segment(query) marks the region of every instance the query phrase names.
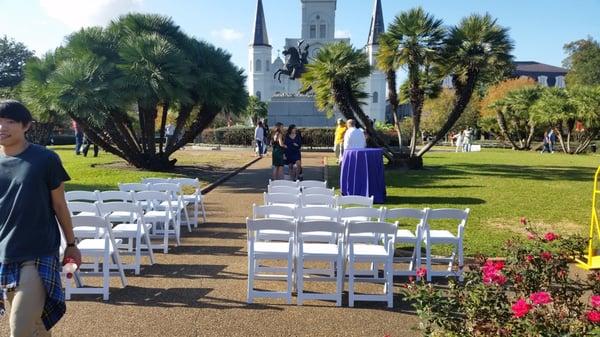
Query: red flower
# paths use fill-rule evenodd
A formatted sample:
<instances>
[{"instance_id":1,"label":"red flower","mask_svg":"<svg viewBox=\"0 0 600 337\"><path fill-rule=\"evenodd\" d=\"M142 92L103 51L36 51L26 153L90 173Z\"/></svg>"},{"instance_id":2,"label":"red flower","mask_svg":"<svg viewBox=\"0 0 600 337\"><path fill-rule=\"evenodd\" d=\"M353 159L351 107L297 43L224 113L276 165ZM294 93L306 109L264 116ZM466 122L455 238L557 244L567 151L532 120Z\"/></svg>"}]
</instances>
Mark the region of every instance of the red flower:
<instances>
[{"instance_id":1,"label":"red flower","mask_svg":"<svg viewBox=\"0 0 600 337\"><path fill-rule=\"evenodd\" d=\"M494 284L503 285L507 281L506 277L500 272L504 267L504 262L500 261L494 262L488 259L482 268L483 278L484 284Z\"/></svg>"},{"instance_id":2,"label":"red flower","mask_svg":"<svg viewBox=\"0 0 600 337\"><path fill-rule=\"evenodd\" d=\"M427 271L426 267L423 267L419 268L416 272L417 277L418 277L422 278L426 276L427 272Z\"/></svg>"},{"instance_id":3,"label":"red flower","mask_svg":"<svg viewBox=\"0 0 600 337\"><path fill-rule=\"evenodd\" d=\"M527 219L525 217L521 217L520 219L520 223L523 225L526 225L527 223Z\"/></svg>"},{"instance_id":4,"label":"red flower","mask_svg":"<svg viewBox=\"0 0 600 337\"><path fill-rule=\"evenodd\" d=\"M409 276L408 280L410 281L408 282L412 282L410 283L414 282L414 277L410 276Z\"/></svg>"},{"instance_id":5,"label":"red flower","mask_svg":"<svg viewBox=\"0 0 600 337\"><path fill-rule=\"evenodd\" d=\"M556 233L549 232L547 233L546 233L544 237L546 241L550 242L556 240L554 239L558 239L558 235L554 234Z\"/></svg>"},{"instance_id":6,"label":"red flower","mask_svg":"<svg viewBox=\"0 0 600 337\"><path fill-rule=\"evenodd\" d=\"M533 304L538 305L551 303L552 301L551 295L547 292L535 292L537 293L532 293L530 296L530 300L531 300Z\"/></svg>"},{"instance_id":7,"label":"red flower","mask_svg":"<svg viewBox=\"0 0 600 337\"><path fill-rule=\"evenodd\" d=\"M532 262L534 260L534 256L532 255L528 255L527 254L526 259L528 262Z\"/></svg>"},{"instance_id":8,"label":"red flower","mask_svg":"<svg viewBox=\"0 0 600 337\"><path fill-rule=\"evenodd\" d=\"M586 316L589 321L596 324L600 323L600 311L592 310L588 312Z\"/></svg>"},{"instance_id":9,"label":"red flower","mask_svg":"<svg viewBox=\"0 0 600 337\"><path fill-rule=\"evenodd\" d=\"M544 251L546 252L542 252L540 256L543 260L547 261L551 261L553 257L551 252Z\"/></svg>"},{"instance_id":10,"label":"red flower","mask_svg":"<svg viewBox=\"0 0 600 337\"><path fill-rule=\"evenodd\" d=\"M591 304L593 308L599 308L600 306L600 295L594 295L592 296L591 297Z\"/></svg>"},{"instance_id":11,"label":"red flower","mask_svg":"<svg viewBox=\"0 0 600 337\"><path fill-rule=\"evenodd\" d=\"M524 316L528 313L531 308L531 307L524 299L520 299L511 306L512 312L513 310L514 317L519 318Z\"/></svg>"}]
</instances>

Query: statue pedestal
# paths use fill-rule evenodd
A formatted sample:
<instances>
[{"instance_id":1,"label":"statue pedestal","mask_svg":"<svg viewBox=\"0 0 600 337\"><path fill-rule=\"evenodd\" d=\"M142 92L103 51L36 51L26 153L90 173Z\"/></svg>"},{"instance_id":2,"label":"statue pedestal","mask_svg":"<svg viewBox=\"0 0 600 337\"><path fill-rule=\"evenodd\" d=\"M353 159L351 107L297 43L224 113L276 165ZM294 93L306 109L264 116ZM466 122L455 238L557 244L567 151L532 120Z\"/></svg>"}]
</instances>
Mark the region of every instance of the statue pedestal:
<instances>
[{"instance_id":1,"label":"statue pedestal","mask_svg":"<svg viewBox=\"0 0 600 337\"><path fill-rule=\"evenodd\" d=\"M291 124L295 124L299 127L334 127L338 116L337 115L330 118L323 112L318 110L315 105L315 101L313 96L303 95L284 95L272 97L268 107L268 124L272 126L279 122L283 123L286 127Z\"/></svg>"}]
</instances>

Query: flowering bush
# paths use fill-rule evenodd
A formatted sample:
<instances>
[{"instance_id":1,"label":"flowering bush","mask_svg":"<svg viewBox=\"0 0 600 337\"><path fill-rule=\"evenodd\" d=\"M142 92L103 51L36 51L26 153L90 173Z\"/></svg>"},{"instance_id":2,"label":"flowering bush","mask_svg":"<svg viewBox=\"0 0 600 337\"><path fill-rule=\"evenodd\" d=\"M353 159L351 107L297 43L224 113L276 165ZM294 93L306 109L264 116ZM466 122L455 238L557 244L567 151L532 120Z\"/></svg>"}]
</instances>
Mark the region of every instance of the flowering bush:
<instances>
[{"instance_id":1,"label":"flowering bush","mask_svg":"<svg viewBox=\"0 0 600 337\"><path fill-rule=\"evenodd\" d=\"M520 220L528 231L527 240L517 239L507 242L505 249L506 258L502 261L490 260L478 255L473 264L465 268L465 279L462 284L450 279L447 286L435 286L424 281L412 282L406 286L406 299L411 302L420 318L424 336L468 337L473 336L509 336L513 337L600 336L600 272L590 273L586 279L580 279L569 270L570 263L579 255L586 242L580 237L560 237L554 233L540 233L528 226L525 218ZM424 277L425 271L419 270L420 277Z\"/></svg>"}]
</instances>

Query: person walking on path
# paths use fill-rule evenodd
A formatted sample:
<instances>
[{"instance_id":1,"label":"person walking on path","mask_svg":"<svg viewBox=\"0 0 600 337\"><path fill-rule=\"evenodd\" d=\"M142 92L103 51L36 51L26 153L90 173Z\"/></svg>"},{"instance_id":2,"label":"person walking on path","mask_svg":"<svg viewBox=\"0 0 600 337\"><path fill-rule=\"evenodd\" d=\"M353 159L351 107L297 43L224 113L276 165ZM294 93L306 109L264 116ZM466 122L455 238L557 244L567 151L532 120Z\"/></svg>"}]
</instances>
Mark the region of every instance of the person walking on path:
<instances>
[{"instance_id":1,"label":"person walking on path","mask_svg":"<svg viewBox=\"0 0 600 337\"><path fill-rule=\"evenodd\" d=\"M0 292L0 311L4 312L4 297L10 304L9 324L12 337L21 336L50 336L49 330L59 321L66 311L60 275L59 248L61 236L58 226L62 228L67 244L64 254L65 259L72 259L77 265L81 265L81 255L76 245L70 216L64 196L64 182L70 179L57 154L41 146L28 143L25 137L25 133L31 125L32 119L31 113L17 100L0 101Z\"/></svg>"},{"instance_id":2,"label":"person walking on path","mask_svg":"<svg viewBox=\"0 0 600 337\"><path fill-rule=\"evenodd\" d=\"M351 149L358 149L366 147L366 140L363 130L356 128L356 121L352 119L348 119L347 124L346 122L347 127L347 131L345 133L343 146L344 150Z\"/></svg>"},{"instance_id":3,"label":"person walking on path","mask_svg":"<svg viewBox=\"0 0 600 337\"><path fill-rule=\"evenodd\" d=\"M266 156L267 154L268 147L270 142L270 132L269 127L266 120L264 120L263 123L263 129L264 133L263 137L264 141L263 148L263 156Z\"/></svg>"},{"instance_id":4,"label":"person walking on path","mask_svg":"<svg viewBox=\"0 0 600 337\"><path fill-rule=\"evenodd\" d=\"M286 147L285 150L286 161L289 166L289 170L290 176L292 181L298 180L302 180L302 172L301 153L302 139L295 125L291 124L288 128L285 138L284 142Z\"/></svg>"},{"instance_id":5,"label":"person walking on path","mask_svg":"<svg viewBox=\"0 0 600 337\"><path fill-rule=\"evenodd\" d=\"M275 131L273 136L272 145L273 148L272 153L272 163L273 167L272 180L278 180L283 179L284 175L284 167L286 159L285 158L285 150L286 146L284 142L283 127L282 123L278 122L275 127Z\"/></svg>"},{"instance_id":6,"label":"person walking on path","mask_svg":"<svg viewBox=\"0 0 600 337\"><path fill-rule=\"evenodd\" d=\"M339 163L341 159L342 153L343 155L344 136L347 130L347 128L346 124L342 118L337 119L337 125L335 130L334 145L334 152L336 157L337 163Z\"/></svg>"},{"instance_id":7,"label":"person walking on path","mask_svg":"<svg viewBox=\"0 0 600 337\"><path fill-rule=\"evenodd\" d=\"M262 121L258 121L257 125L255 129L255 133L254 138L256 143L257 149L257 155L262 158L263 154L264 138L264 134L263 125Z\"/></svg>"},{"instance_id":8,"label":"person walking on path","mask_svg":"<svg viewBox=\"0 0 600 337\"><path fill-rule=\"evenodd\" d=\"M93 146L94 157L98 157L99 148L98 145L92 142L87 135L87 134L84 133L84 139L82 151L81 151L84 157L88 157L87 156L90 146Z\"/></svg>"}]
</instances>

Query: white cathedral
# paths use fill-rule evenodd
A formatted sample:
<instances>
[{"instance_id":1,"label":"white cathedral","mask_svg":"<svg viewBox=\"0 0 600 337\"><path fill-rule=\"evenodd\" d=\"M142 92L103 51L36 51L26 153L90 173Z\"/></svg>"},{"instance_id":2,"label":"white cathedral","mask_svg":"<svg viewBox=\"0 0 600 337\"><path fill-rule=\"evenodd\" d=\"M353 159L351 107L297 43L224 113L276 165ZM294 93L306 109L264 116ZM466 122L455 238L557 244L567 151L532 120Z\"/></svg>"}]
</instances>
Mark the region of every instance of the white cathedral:
<instances>
[{"instance_id":1,"label":"white cathedral","mask_svg":"<svg viewBox=\"0 0 600 337\"><path fill-rule=\"evenodd\" d=\"M284 62L279 56L272 62L272 47L269 43L267 29L262 0L258 0L252 41L249 46L248 81L248 89L249 93L272 105L278 104L276 109L270 109L269 118L270 123L278 121L288 124L293 123L303 126L318 126L331 125L333 121L325 121L314 118L300 118L295 114L302 114L302 108L294 109L294 100L300 88L299 80L289 80L286 75L281 77L281 83L273 77L274 72L284 66ZM301 0L302 8L301 38L286 38L285 47L296 47L299 41L303 40L309 44L309 61L318 52L319 48L328 43L342 41L350 43L348 38L335 38L335 15L337 4L337 0ZM363 107L366 114L373 120L385 121L386 99L386 76L375 68L375 59L378 49L378 37L384 30L383 14L380 0L375 0L369 33L364 50L373 69L369 77L365 78L364 89L369 95ZM288 118L278 116L273 120L271 110L281 111L287 104ZM314 109L314 101L310 101L314 115L324 115Z\"/></svg>"}]
</instances>

